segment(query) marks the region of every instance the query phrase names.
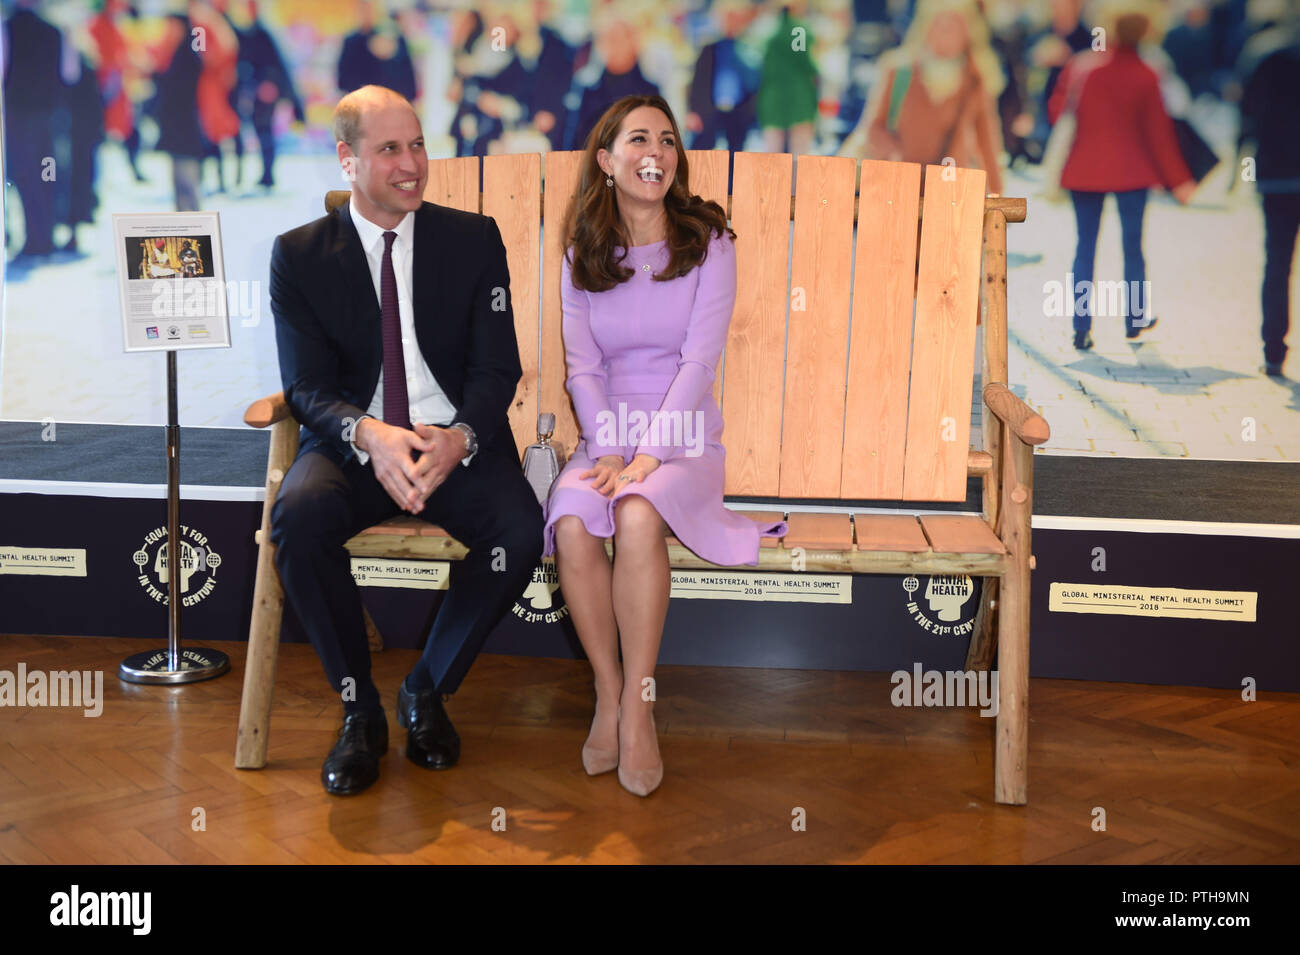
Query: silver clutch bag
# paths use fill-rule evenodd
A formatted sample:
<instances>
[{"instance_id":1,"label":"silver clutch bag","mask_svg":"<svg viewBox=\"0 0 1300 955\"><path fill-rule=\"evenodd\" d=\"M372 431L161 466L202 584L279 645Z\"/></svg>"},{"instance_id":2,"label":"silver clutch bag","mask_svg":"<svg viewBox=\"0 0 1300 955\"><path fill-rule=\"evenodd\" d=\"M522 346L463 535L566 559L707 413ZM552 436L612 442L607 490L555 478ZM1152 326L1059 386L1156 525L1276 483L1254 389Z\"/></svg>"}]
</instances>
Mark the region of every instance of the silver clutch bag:
<instances>
[{"instance_id":1,"label":"silver clutch bag","mask_svg":"<svg viewBox=\"0 0 1300 955\"><path fill-rule=\"evenodd\" d=\"M551 487L564 465L564 453L549 442L555 427L555 415L551 413L541 413L538 417L538 441L525 449L522 464L525 477L537 496L540 504L545 505Z\"/></svg>"}]
</instances>

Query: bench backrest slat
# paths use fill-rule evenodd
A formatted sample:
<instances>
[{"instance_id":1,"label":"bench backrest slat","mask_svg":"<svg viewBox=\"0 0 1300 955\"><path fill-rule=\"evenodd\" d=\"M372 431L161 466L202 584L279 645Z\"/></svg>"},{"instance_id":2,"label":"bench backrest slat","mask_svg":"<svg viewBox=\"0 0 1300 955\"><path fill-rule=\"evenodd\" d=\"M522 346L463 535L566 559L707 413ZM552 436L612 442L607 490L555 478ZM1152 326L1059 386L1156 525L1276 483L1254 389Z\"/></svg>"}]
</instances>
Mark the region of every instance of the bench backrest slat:
<instances>
[{"instance_id":1,"label":"bench backrest slat","mask_svg":"<svg viewBox=\"0 0 1300 955\"><path fill-rule=\"evenodd\" d=\"M424 195L426 201L464 211L479 212L479 157L461 157L429 161L429 172Z\"/></svg>"},{"instance_id":2,"label":"bench backrest slat","mask_svg":"<svg viewBox=\"0 0 1300 955\"><path fill-rule=\"evenodd\" d=\"M843 499L902 500L907 427L907 395L911 356L921 168L918 164L864 160L860 178L849 364L845 408L846 420L840 494Z\"/></svg>"},{"instance_id":3,"label":"bench backrest slat","mask_svg":"<svg viewBox=\"0 0 1300 955\"><path fill-rule=\"evenodd\" d=\"M850 157L800 156L796 166L794 229L790 284L783 413L780 491L782 497L833 498L839 497L851 280L855 163Z\"/></svg>"},{"instance_id":4,"label":"bench backrest slat","mask_svg":"<svg viewBox=\"0 0 1300 955\"><path fill-rule=\"evenodd\" d=\"M690 172L690 191L705 200L717 202L723 210L727 210L727 200L729 153L721 150L687 150L688 161ZM723 389L723 370L721 362L712 386L715 399L721 409Z\"/></svg>"},{"instance_id":5,"label":"bench backrest slat","mask_svg":"<svg viewBox=\"0 0 1300 955\"><path fill-rule=\"evenodd\" d=\"M489 156L483 162L483 214L495 218L506 248L510 279L510 297L522 370L522 376L509 411L509 419L519 454L536 438L539 379L538 300L540 278L541 155L531 153ZM505 291L486 290L492 297L491 308L505 307Z\"/></svg>"},{"instance_id":6,"label":"bench backrest slat","mask_svg":"<svg viewBox=\"0 0 1300 955\"><path fill-rule=\"evenodd\" d=\"M578 188L582 152L578 151L549 152L544 156L546 181L544 199L543 288L541 318L541 366L543 373L539 389L540 401L539 411L555 413L557 426L551 441L570 455L576 447L580 436L571 402L565 387L566 372L562 332L562 314L560 282L563 243L562 226L571 198Z\"/></svg>"},{"instance_id":7,"label":"bench backrest slat","mask_svg":"<svg viewBox=\"0 0 1300 955\"><path fill-rule=\"evenodd\" d=\"M921 226L920 263L918 274L903 498L912 501L963 501L966 494L976 324L980 278L981 243L986 175L983 170L930 166L926 168L924 216Z\"/></svg>"},{"instance_id":8,"label":"bench backrest slat","mask_svg":"<svg viewBox=\"0 0 1300 955\"><path fill-rule=\"evenodd\" d=\"M723 397L724 441L726 448L726 491L734 495L778 497L780 489L782 389L784 371L790 238L790 201L793 167L791 154L736 153L733 174L732 226L737 234L737 298L725 353Z\"/></svg>"}]
</instances>

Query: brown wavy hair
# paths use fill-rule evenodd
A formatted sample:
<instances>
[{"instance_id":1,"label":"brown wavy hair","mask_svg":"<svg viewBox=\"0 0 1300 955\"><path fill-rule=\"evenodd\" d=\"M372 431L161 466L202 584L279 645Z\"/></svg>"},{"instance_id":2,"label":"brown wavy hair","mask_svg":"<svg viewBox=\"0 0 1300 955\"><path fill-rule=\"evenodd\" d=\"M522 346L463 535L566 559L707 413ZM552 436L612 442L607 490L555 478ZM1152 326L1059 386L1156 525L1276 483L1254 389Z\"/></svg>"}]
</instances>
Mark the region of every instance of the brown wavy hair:
<instances>
[{"instance_id":1,"label":"brown wavy hair","mask_svg":"<svg viewBox=\"0 0 1300 955\"><path fill-rule=\"evenodd\" d=\"M605 186L605 174L598 165L597 154L601 148L612 151L614 141L628 113L646 105L664 112L672 127L677 158L675 177L664 198L667 223L668 264L652 279L664 282L687 274L704 260L712 235L727 232L734 241L736 233L728 227L725 209L715 201L706 201L690 192L688 162L677 122L665 99L657 95L630 95L619 100L605 111L587 138L578 189L568 209L563 231L573 286L589 292L607 291L631 277L634 270L621 265L631 241L619 214L615 189ZM614 257L616 246L625 250L616 261Z\"/></svg>"}]
</instances>

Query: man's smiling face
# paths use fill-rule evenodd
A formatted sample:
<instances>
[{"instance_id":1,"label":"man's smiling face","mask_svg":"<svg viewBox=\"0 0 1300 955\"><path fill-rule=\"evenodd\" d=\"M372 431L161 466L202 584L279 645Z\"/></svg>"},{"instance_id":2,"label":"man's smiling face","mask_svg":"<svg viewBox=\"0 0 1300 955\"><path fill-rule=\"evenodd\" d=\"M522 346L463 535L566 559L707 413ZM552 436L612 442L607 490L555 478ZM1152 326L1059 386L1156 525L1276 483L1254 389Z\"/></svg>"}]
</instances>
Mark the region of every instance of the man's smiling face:
<instances>
[{"instance_id":1,"label":"man's smiling face","mask_svg":"<svg viewBox=\"0 0 1300 955\"><path fill-rule=\"evenodd\" d=\"M361 122L361 135L353 147L341 142L338 146L339 159L353 184L353 200L361 214L384 229L394 228L408 212L417 210L421 205L428 174L428 163L420 122L411 107L397 103L385 104L375 103L366 105Z\"/></svg>"}]
</instances>

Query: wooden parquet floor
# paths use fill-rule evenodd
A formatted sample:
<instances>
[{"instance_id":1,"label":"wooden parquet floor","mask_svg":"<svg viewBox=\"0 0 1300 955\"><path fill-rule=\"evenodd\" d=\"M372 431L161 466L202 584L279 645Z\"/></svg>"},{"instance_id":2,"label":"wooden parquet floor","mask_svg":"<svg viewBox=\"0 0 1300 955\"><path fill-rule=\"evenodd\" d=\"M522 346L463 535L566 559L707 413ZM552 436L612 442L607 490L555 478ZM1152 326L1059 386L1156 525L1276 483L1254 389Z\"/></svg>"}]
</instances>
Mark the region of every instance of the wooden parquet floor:
<instances>
[{"instance_id":1,"label":"wooden parquet floor","mask_svg":"<svg viewBox=\"0 0 1300 955\"><path fill-rule=\"evenodd\" d=\"M389 712L390 747L377 784L359 797L328 797L319 785L320 764L333 742L341 714L310 646L281 647L267 768L237 771L233 759L245 644L218 644L233 659L230 675L185 687L133 686L116 680L116 666L129 653L154 648L157 640L0 636L0 670L103 669L105 704L98 719L69 708L0 708L0 860L12 863L1186 863L1300 863L1300 695L1270 695L1246 704L1236 691L1040 680L1031 682L1029 806L999 806L992 801L993 722L971 709L894 708L888 674L661 666L656 714L666 768L664 785L646 800L623 791L613 773L587 778L578 758L595 702L585 662L482 655L448 709L464 742L462 760L453 771L428 772L408 763L393 709L396 687L416 657L414 650L376 653L375 676ZM806 832L791 829L796 806L806 811ZM1106 831L1092 829L1097 806L1106 811ZM505 810L505 831L491 827L497 811ZM203 810L205 829L193 828L196 808Z\"/></svg>"}]
</instances>

